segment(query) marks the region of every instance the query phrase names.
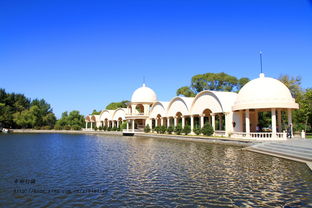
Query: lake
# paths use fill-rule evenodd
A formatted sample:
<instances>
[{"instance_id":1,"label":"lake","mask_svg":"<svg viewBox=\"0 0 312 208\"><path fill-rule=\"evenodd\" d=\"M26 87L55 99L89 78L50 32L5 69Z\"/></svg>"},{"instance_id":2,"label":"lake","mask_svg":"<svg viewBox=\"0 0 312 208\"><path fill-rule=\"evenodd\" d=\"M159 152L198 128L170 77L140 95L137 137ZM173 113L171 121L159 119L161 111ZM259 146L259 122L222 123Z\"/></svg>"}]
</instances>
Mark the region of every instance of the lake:
<instances>
[{"instance_id":1,"label":"lake","mask_svg":"<svg viewBox=\"0 0 312 208\"><path fill-rule=\"evenodd\" d=\"M305 164L241 150L239 146L222 145L196 142L149 138L94 135L49 134L1 134L0 139L0 207L195 207L312 207L312 176L311 171Z\"/></svg>"}]
</instances>

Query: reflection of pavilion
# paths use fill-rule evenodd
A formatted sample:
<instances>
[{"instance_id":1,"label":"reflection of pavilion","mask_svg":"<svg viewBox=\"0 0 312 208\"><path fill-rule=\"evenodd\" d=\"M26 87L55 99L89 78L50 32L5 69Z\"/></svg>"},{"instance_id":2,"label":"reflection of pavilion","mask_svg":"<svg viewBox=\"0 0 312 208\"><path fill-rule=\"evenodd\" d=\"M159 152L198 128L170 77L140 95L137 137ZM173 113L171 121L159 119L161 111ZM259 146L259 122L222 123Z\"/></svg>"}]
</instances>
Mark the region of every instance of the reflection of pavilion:
<instances>
[{"instance_id":1,"label":"reflection of pavilion","mask_svg":"<svg viewBox=\"0 0 312 208\"><path fill-rule=\"evenodd\" d=\"M210 123L215 131L215 135L220 135L244 138L276 138L285 139L286 135L282 133L286 126L292 122L291 115L291 110L300 108L293 98L289 90L284 84L275 79L266 77L260 73L260 77L249 82L242 88L238 94L233 92L208 91L203 91L191 98L187 97L175 97L168 102L161 102L157 100L156 93L150 88L144 85L135 90L132 96L131 101L126 108L122 108L115 110L103 110L99 116L86 116L86 123L96 123L97 126L119 126L122 121L127 121L127 132L133 132L142 131L147 124L152 128L159 126L174 127L180 124L181 126L190 125L192 133L195 127L203 127L206 123ZM259 116L264 112L271 112L271 132L257 132ZM286 116L289 118L285 121Z\"/></svg>"}]
</instances>

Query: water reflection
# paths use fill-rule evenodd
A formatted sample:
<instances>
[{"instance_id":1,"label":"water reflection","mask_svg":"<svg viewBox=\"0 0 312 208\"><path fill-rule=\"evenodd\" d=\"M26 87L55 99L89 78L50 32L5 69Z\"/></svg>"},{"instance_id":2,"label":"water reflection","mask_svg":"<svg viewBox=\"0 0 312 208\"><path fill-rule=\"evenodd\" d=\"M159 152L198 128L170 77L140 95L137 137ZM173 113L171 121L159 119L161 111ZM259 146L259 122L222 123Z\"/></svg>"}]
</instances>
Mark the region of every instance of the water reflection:
<instances>
[{"instance_id":1,"label":"water reflection","mask_svg":"<svg viewBox=\"0 0 312 208\"><path fill-rule=\"evenodd\" d=\"M0 136L0 175L5 176L1 180L0 200L8 207L26 206L30 207L41 206L51 207L66 206L104 207L137 206L151 206L172 207L179 206L230 207L279 207L283 206L298 207L312 207L312 175L309 169L303 164L249 152L241 151L239 147L172 140L132 137L110 137L86 135L70 135L50 134L26 135L14 135ZM74 192L46 194L22 193L12 193L13 188L29 186L12 183L18 177L34 177L38 182L33 187L44 189L64 189L72 191L78 189L100 189L102 192L90 193L82 193Z\"/></svg>"}]
</instances>

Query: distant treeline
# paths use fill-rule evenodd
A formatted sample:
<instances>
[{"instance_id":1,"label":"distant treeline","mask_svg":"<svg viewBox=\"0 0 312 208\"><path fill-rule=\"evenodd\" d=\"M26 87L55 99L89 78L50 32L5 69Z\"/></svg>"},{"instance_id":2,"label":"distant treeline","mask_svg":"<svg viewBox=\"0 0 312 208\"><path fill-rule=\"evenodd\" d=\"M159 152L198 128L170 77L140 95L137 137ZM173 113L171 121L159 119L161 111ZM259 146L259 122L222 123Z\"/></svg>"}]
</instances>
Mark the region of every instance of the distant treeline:
<instances>
[{"instance_id":1,"label":"distant treeline","mask_svg":"<svg viewBox=\"0 0 312 208\"><path fill-rule=\"evenodd\" d=\"M64 112L61 119L57 120L52 108L44 99L36 99L32 100L24 95L15 93L7 93L4 89L0 89L0 126L8 128L23 128L46 129L52 129L56 127L58 129L79 129L84 126L84 116L79 114L79 111L73 111L69 113L70 117L69 117L67 112Z\"/></svg>"}]
</instances>

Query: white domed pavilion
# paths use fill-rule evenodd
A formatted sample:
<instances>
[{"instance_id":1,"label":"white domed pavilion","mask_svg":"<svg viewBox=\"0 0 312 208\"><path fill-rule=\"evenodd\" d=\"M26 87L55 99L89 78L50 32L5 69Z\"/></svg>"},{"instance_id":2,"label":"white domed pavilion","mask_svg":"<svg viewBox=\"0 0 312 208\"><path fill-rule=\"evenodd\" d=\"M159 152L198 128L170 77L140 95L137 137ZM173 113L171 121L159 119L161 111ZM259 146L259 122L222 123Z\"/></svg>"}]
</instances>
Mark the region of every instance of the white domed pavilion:
<instances>
[{"instance_id":1,"label":"white domed pavilion","mask_svg":"<svg viewBox=\"0 0 312 208\"><path fill-rule=\"evenodd\" d=\"M174 127L178 125L190 125L192 134L195 127L202 128L206 123L210 123L214 130L214 135L235 137L237 138L286 139L285 126L292 123L291 111L299 107L289 90L283 83L278 80L264 76L264 74L260 74L260 77L250 81L237 93L205 90L199 93L194 97L175 97L166 102L158 101L155 91L144 84L132 93L131 100L128 104L127 108L121 108L114 110L103 110L99 116L86 116L86 122L96 123L98 127L100 126L119 127L122 121L127 123L127 132L143 132L144 127L148 125L153 129L157 126ZM264 112L269 112L271 116L271 132L259 132L259 115ZM283 120L287 117L287 122Z\"/></svg>"}]
</instances>

